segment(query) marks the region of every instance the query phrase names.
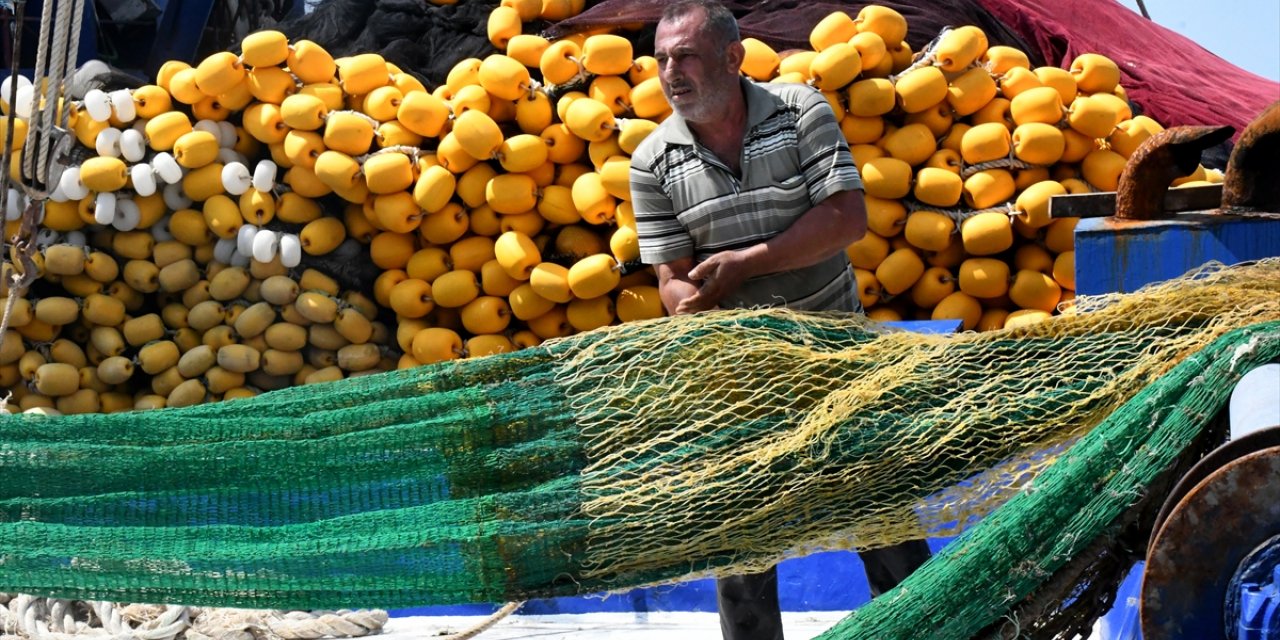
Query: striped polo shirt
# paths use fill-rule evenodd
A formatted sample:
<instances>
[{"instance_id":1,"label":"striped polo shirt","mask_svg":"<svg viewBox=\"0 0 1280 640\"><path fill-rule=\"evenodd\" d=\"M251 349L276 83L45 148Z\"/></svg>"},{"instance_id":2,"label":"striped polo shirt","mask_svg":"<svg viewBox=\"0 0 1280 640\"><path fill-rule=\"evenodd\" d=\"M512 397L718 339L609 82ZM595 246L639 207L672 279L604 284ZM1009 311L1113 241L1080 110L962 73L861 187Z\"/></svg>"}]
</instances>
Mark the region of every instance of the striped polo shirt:
<instances>
[{"instance_id":1,"label":"striped polo shirt","mask_svg":"<svg viewBox=\"0 0 1280 640\"><path fill-rule=\"evenodd\" d=\"M829 104L818 90L801 84L756 83L743 79L741 83L746 99L747 123L738 177L709 150L697 142L682 117L673 113L643 141L631 158L631 191L642 261L659 264L691 256L697 264L717 252L747 248L783 232L802 214L835 193L862 188L861 180ZM844 251L810 267L760 276L749 280L719 303L724 308L784 306L794 309L860 311L855 279Z\"/></svg>"}]
</instances>

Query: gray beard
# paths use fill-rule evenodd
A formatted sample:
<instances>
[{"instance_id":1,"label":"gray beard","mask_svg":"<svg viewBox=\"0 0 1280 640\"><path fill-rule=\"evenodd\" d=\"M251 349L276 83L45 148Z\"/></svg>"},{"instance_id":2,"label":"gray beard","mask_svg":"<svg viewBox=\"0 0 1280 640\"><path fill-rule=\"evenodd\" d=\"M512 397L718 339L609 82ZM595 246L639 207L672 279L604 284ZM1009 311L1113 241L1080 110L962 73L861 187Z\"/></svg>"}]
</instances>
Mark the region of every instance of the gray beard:
<instances>
[{"instance_id":1,"label":"gray beard","mask_svg":"<svg viewBox=\"0 0 1280 640\"><path fill-rule=\"evenodd\" d=\"M705 100L696 104L681 106L672 105L673 111L686 121L696 124L713 124L724 117L725 108L722 100L710 101ZM738 90L738 85L735 80L734 84L715 90L709 91L707 96L721 97L725 92Z\"/></svg>"}]
</instances>

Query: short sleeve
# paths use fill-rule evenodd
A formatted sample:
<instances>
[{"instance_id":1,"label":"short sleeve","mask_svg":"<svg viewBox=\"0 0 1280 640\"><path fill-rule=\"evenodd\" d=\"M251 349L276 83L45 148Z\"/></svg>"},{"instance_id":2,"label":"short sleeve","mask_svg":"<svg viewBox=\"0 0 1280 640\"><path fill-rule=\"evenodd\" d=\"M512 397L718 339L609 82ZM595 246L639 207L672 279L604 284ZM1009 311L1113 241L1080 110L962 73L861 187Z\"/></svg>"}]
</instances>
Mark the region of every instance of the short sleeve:
<instances>
[{"instance_id":1,"label":"short sleeve","mask_svg":"<svg viewBox=\"0 0 1280 640\"><path fill-rule=\"evenodd\" d=\"M863 185L847 144L827 100L816 90L802 91L798 128L800 162L811 200L815 205L842 191L861 190Z\"/></svg>"},{"instance_id":2,"label":"short sleeve","mask_svg":"<svg viewBox=\"0 0 1280 640\"><path fill-rule=\"evenodd\" d=\"M638 154L632 158L630 173L632 201L641 259L645 264L658 265L694 255L694 241L678 219L671 199L665 191L644 155Z\"/></svg>"}]
</instances>

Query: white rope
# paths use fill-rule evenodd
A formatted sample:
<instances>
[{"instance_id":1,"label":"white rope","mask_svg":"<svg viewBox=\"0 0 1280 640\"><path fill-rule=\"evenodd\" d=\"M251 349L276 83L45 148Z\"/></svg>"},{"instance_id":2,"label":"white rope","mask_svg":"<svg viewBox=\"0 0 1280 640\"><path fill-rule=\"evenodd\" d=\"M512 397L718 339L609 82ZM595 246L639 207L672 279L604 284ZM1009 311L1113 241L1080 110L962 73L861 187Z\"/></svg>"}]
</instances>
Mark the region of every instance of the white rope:
<instances>
[{"instance_id":1,"label":"white rope","mask_svg":"<svg viewBox=\"0 0 1280 640\"><path fill-rule=\"evenodd\" d=\"M36 159L37 173L33 176L44 188L45 193L53 189L48 180L50 145L54 137L55 117L60 108L60 100L68 66L75 67L74 59L69 66L67 61L68 35L72 15L68 8L75 3L59 2L54 22L52 49L47 83L36 82L47 86L40 124L43 130L40 140L39 154ZM39 90L33 96L34 107L39 107ZM47 25L42 24L42 34ZM44 42L43 34L40 41Z\"/></svg>"},{"instance_id":2,"label":"white rope","mask_svg":"<svg viewBox=\"0 0 1280 640\"><path fill-rule=\"evenodd\" d=\"M949 26L944 26L937 35L918 52L913 57L913 63L898 73L889 76L888 80L896 86L898 79L919 68L935 65L935 57L933 53L934 49L948 32L954 29Z\"/></svg>"},{"instance_id":3,"label":"white rope","mask_svg":"<svg viewBox=\"0 0 1280 640\"><path fill-rule=\"evenodd\" d=\"M62 91L65 96L73 78L78 64L79 35L82 29L82 22L84 11L84 0L75 0L73 4L73 11L71 32L72 36L69 48L68 59L71 63L67 71ZM69 101L64 101L63 112L58 122L58 126L65 127L68 120L71 105Z\"/></svg>"},{"instance_id":4,"label":"white rope","mask_svg":"<svg viewBox=\"0 0 1280 640\"><path fill-rule=\"evenodd\" d=\"M388 618L387 612L379 610L366 610L327 612L288 612L265 610L222 609L207 609L201 611L193 620L191 628L183 637L187 640L221 640L229 638L255 639L265 637L281 640L308 640L320 638L359 637L380 633Z\"/></svg>"},{"instance_id":5,"label":"white rope","mask_svg":"<svg viewBox=\"0 0 1280 640\"><path fill-rule=\"evenodd\" d=\"M458 633L441 637L441 640L468 640L477 636L496 625L498 622L507 617L523 606L524 601L514 602L508 602L508 603L475 626L471 628Z\"/></svg>"},{"instance_id":6,"label":"white rope","mask_svg":"<svg viewBox=\"0 0 1280 640\"><path fill-rule=\"evenodd\" d=\"M1011 157L970 165L966 165L962 171L961 176L962 179L967 179L973 175L982 171L999 168L1016 169L1028 169L1037 167L1042 165L1036 165Z\"/></svg>"},{"instance_id":7,"label":"white rope","mask_svg":"<svg viewBox=\"0 0 1280 640\"><path fill-rule=\"evenodd\" d=\"M404 145L396 145L394 146L384 147L370 153L355 158L357 162L362 165L370 158L374 156L392 153L400 153L415 158L419 157L423 152L419 147Z\"/></svg>"},{"instance_id":8,"label":"white rope","mask_svg":"<svg viewBox=\"0 0 1280 640\"><path fill-rule=\"evenodd\" d=\"M355 610L304 612L130 604L124 605L101 601L77 601L17 595L0 595L0 640L262 640L313 640L323 638L363 637L380 633L388 620L387 612L379 610Z\"/></svg>"},{"instance_id":9,"label":"white rope","mask_svg":"<svg viewBox=\"0 0 1280 640\"><path fill-rule=\"evenodd\" d=\"M957 225L953 233L959 233L960 225L966 220L982 213L996 212L1003 213L1012 217L1018 213L1014 202L1008 202L988 208L980 209L946 208L932 206L910 198L901 199L909 213L920 211L927 211L937 213L948 217Z\"/></svg>"},{"instance_id":10,"label":"white rope","mask_svg":"<svg viewBox=\"0 0 1280 640\"><path fill-rule=\"evenodd\" d=\"M142 640L169 640L177 637L190 626L190 608L180 606L164 607L159 611L145 607L140 609L135 606L122 607L106 602L97 601L90 603L107 633L113 636ZM142 621L136 628L130 624L131 620ZM145 615L139 616L140 611Z\"/></svg>"},{"instance_id":11,"label":"white rope","mask_svg":"<svg viewBox=\"0 0 1280 640\"><path fill-rule=\"evenodd\" d=\"M79 33L84 6L82 0L57 3L56 14L50 15L51 6L43 6L36 66L33 71L32 115L23 160L24 175L33 181L27 188L29 196L42 198L52 189L53 177L50 161L66 138L65 122L69 114L70 105L64 101L65 91L73 76L78 55ZM43 187L38 195L33 194L36 185Z\"/></svg>"},{"instance_id":12,"label":"white rope","mask_svg":"<svg viewBox=\"0 0 1280 640\"><path fill-rule=\"evenodd\" d=\"M303 612L292 612L266 619L269 631L286 640L307 640L316 638L339 637L359 637L369 635L378 631L386 624L388 617L384 611L347 611L325 613L319 612L311 614Z\"/></svg>"}]
</instances>

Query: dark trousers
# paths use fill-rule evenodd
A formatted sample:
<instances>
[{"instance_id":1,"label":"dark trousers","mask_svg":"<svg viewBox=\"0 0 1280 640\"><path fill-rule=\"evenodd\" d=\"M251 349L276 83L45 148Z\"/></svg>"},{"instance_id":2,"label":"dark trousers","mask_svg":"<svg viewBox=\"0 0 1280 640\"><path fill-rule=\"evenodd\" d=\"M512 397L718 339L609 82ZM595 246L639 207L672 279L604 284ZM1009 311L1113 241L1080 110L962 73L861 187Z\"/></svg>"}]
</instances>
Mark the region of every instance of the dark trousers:
<instances>
[{"instance_id":1,"label":"dark trousers","mask_svg":"<svg viewBox=\"0 0 1280 640\"><path fill-rule=\"evenodd\" d=\"M777 577L776 566L760 573L725 577L717 580L717 597L723 640L784 640L777 589ZM926 541L912 540L895 546L860 552L872 596L877 596L897 585L931 556Z\"/></svg>"}]
</instances>

